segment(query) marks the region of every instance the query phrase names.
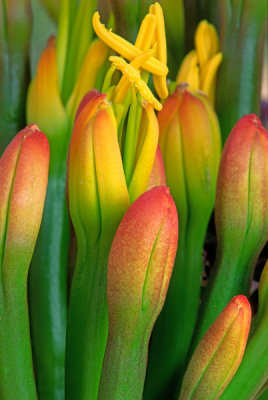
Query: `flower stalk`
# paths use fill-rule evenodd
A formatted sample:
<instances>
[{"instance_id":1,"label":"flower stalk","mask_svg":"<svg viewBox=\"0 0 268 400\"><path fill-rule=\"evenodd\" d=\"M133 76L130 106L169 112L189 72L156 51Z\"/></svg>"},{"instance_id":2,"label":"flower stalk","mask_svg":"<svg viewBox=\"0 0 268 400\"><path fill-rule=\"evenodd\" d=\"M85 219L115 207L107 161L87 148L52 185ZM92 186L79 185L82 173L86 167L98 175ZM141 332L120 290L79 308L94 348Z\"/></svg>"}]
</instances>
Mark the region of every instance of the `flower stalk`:
<instances>
[{"instance_id":1,"label":"flower stalk","mask_svg":"<svg viewBox=\"0 0 268 400\"><path fill-rule=\"evenodd\" d=\"M1 270L0 291L0 311L1 315L0 326L0 396L2 400L8 400L18 398L22 400L32 399L37 400L37 394L32 359L29 323L27 291L27 283L28 271L41 221L46 191L48 176L49 148L47 139L36 125L30 125L18 133L5 151L0 161L0 266Z\"/></svg>"}]
</instances>

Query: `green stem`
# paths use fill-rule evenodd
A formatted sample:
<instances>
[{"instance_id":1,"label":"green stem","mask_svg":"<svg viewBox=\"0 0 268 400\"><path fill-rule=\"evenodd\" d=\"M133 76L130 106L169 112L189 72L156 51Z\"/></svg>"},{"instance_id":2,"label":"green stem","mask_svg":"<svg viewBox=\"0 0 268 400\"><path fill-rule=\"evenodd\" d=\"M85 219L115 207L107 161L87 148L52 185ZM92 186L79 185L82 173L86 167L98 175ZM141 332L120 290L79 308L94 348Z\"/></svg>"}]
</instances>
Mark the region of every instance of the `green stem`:
<instances>
[{"instance_id":1,"label":"green stem","mask_svg":"<svg viewBox=\"0 0 268 400\"><path fill-rule=\"evenodd\" d=\"M84 257L79 257L74 273L71 289L68 314L67 335L66 370L66 400L96 400L97 398L102 365L108 333L108 321L106 295L106 280L107 262L109 249L103 248L99 245L91 251L88 247Z\"/></svg>"},{"instance_id":2,"label":"green stem","mask_svg":"<svg viewBox=\"0 0 268 400\"><path fill-rule=\"evenodd\" d=\"M47 194L42 222L30 269L29 284L30 315L33 350L36 372L39 399L62 400L64 396L66 320L67 306L67 267L69 236L69 222L66 203L65 182L65 163L62 163L59 171L50 171Z\"/></svg>"},{"instance_id":3,"label":"green stem","mask_svg":"<svg viewBox=\"0 0 268 400\"><path fill-rule=\"evenodd\" d=\"M199 342L209 327L228 303L233 296L240 294L247 295L251 279L253 266L256 258L256 253L255 253L248 257L243 257L243 251L241 251L241 257L238 256L236 260L228 254L218 255L218 257L213 268L212 276L210 277L208 286L205 290L200 309L198 321L191 345L190 357Z\"/></svg>"},{"instance_id":4,"label":"green stem","mask_svg":"<svg viewBox=\"0 0 268 400\"><path fill-rule=\"evenodd\" d=\"M165 303L154 328L150 345L148 365L145 387L145 399L161 399L166 398L171 399L176 398L175 394L180 380L184 372L185 361L188 349L196 322L199 304L200 290L200 280L202 272L202 255L205 232L202 232L199 224L189 224L188 229L180 234L177 254L169 287Z\"/></svg>"},{"instance_id":5,"label":"green stem","mask_svg":"<svg viewBox=\"0 0 268 400\"><path fill-rule=\"evenodd\" d=\"M107 342L107 346L104 359L99 392L98 400L123 400L127 399L136 400L142 400L142 395L146 369L148 348L148 341L145 340L146 344L144 346L144 341L140 338L131 336L123 337L119 334L112 336L109 334Z\"/></svg>"},{"instance_id":6,"label":"green stem","mask_svg":"<svg viewBox=\"0 0 268 400\"><path fill-rule=\"evenodd\" d=\"M0 396L1 400L37 400L37 396L33 369L31 348L28 311L27 298L27 275L23 277L24 270L16 274L12 274L12 282L5 282L0 291L0 312L1 314L0 325Z\"/></svg>"}]
</instances>

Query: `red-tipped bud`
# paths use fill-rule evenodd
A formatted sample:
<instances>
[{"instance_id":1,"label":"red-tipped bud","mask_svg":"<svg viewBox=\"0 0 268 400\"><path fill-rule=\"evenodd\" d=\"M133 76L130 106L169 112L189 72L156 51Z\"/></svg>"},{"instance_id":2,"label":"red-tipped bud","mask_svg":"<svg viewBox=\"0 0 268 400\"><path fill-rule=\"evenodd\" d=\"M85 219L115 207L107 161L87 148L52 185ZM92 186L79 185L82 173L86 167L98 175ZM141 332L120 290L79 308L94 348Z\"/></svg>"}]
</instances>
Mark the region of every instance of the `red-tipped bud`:
<instances>
[{"instance_id":1,"label":"red-tipped bud","mask_svg":"<svg viewBox=\"0 0 268 400\"><path fill-rule=\"evenodd\" d=\"M28 270L29 265L41 221L47 185L49 160L49 146L46 136L38 129L37 125L30 125L18 133L5 151L0 161L0 258L2 265L4 275L12 273L23 266Z\"/></svg>"},{"instance_id":2,"label":"red-tipped bud","mask_svg":"<svg viewBox=\"0 0 268 400\"><path fill-rule=\"evenodd\" d=\"M184 377L179 400L186 400L191 399L206 400L212 398L218 399L234 375L242 359L247 341L251 319L251 309L246 296L239 295L232 299L213 323L204 336L195 350Z\"/></svg>"},{"instance_id":3,"label":"red-tipped bud","mask_svg":"<svg viewBox=\"0 0 268 400\"><path fill-rule=\"evenodd\" d=\"M86 234L91 244L95 244L101 234L110 236L111 240L120 221L129 204L129 199L118 142L116 123L111 106L107 101L105 95L94 90L87 94L78 110L72 136L69 155L68 175L69 203L71 216L78 238Z\"/></svg>"},{"instance_id":4,"label":"red-tipped bud","mask_svg":"<svg viewBox=\"0 0 268 400\"><path fill-rule=\"evenodd\" d=\"M130 206L116 232L109 255L107 277L107 294L109 325L108 338L103 365L99 394L99 399L122 399L126 397L133 399L141 399L146 370L149 340L154 323L162 308L165 300L177 248L178 228L178 222L176 208L168 188L164 187L155 187L142 195Z\"/></svg>"},{"instance_id":5,"label":"red-tipped bud","mask_svg":"<svg viewBox=\"0 0 268 400\"><path fill-rule=\"evenodd\" d=\"M211 106L204 96L191 94L185 87L185 85L179 85L173 94L168 98L163 107L162 111L158 114L159 130L159 141L163 156L167 180L167 184L171 189L178 210L180 226L183 230L189 216L201 227L206 226L214 205L216 182L221 149L221 144L220 133L217 118Z\"/></svg>"},{"instance_id":6,"label":"red-tipped bud","mask_svg":"<svg viewBox=\"0 0 268 400\"><path fill-rule=\"evenodd\" d=\"M164 187L157 187L141 195L127 211L115 235L111 249L108 263L107 286L107 295L110 329L110 334L131 335L137 330L150 326L151 328L163 306L177 248L178 224L176 208L168 188Z\"/></svg>"},{"instance_id":7,"label":"red-tipped bud","mask_svg":"<svg viewBox=\"0 0 268 400\"><path fill-rule=\"evenodd\" d=\"M268 238L268 134L257 117L253 114L242 117L234 127L228 138L224 147L219 172L216 195L215 216L218 244L218 259L227 258L233 263L238 263L248 269L248 266L253 264ZM245 275L248 277L249 272Z\"/></svg>"}]
</instances>

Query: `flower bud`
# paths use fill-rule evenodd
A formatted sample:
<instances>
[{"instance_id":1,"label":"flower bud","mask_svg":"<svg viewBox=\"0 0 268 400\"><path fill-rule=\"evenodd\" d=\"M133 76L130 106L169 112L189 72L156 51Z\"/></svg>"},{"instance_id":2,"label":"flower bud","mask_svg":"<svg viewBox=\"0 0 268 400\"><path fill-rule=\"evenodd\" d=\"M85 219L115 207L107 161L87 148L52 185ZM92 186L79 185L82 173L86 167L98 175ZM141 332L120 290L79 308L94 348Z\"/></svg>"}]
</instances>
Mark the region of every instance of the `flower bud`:
<instances>
[{"instance_id":1,"label":"flower bud","mask_svg":"<svg viewBox=\"0 0 268 400\"><path fill-rule=\"evenodd\" d=\"M26 110L28 123L37 123L48 137L53 155L55 146L57 149L57 157L59 157L65 149L66 145L67 121L67 115L60 97L56 56L55 37L51 37L48 42L47 46L42 53L38 63L36 75L32 81L29 88L27 102L27 108ZM64 140L62 137L64 134Z\"/></svg>"},{"instance_id":2,"label":"flower bud","mask_svg":"<svg viewBox=\"0 0 268 400\"><path fill-rule=\"evenodd\" d=\"M215 221L217 237L217 249L215 266L207 288L205 294L200 311L200 317L195 336L195 343L197 343L225 304L237 293L248 294L253 268L260 252L268 239L268 135L257 116L252 114L242 117L234 127L227 140L224 147L220 165L217 184L215 208Z\"/></svg>"},{"instance_id":3,"label":"flower bud","mask_svg":"<svg viewBox=\"0 0 268 400\"><path fill-rule=\"evenodd\" d=\"M6 149L0 161L0 263L1 273L0 284L1 288L0 295L0 309L1 313L0 336L1 347L0 352L0 387L1 399L21 398L37 399L36 388L32 362L32 353L29 328L29 317L27 293L27 283L28 271L41 221L47 187L49 160L49 148L47 139L43 133L38 129L37 125L30 125L18 133Z\"/></svg>"},{"instance_id":4,"label":"flower bud","mask_svg":"<svg viewBox=\"0 0 268 400\"><path fill-rule=\"evenodd\" d=\"M245 296L240 295L233 298L213 323L200 342L191 359L184 377L179 400L194 399L205 400L209 398L213 398L218 399L223 391L234 375L240 363L244 353L249 331L251 319L251 311L250 306Z\"/></svg>"},{"instance_id":5,"label":"flower bud","mask_svg":"<svg viewBox=\"0 0 268 400\"><path fill-rule=\"evenodd\" d=\"M218 177L215 210L215 219L217 234L219 258L227 257L233 262L239 259L241 264L245 265L252 264L256 259L261 249L268 238L268 167L267 163L268 153L268 133L262 126L260 120L254 115L247 115L240 119L234 127L227 141L223 151Z\"/></svg>"},{"instance_id":6,"label":"flower bud","mask_svg":"<svg viewBox=\"0 0 268 400\"><path fill-rule=\"evenodd\" d=\"M173 94L169 98L164 105L163 109L158 115L160 135L159 141L163 156L167 179L167 185L170 186L178 211L181 230L185 229L188 217L202 225L207 223L214 205L214 201L218 168L220 158L221 144L219 128L216 115L204 96L198 95L194 95L185 89L185 85L179 85Z\"/></svg>"},{"instance_id":7,"label":"flower bud","mask_svg":"<svg viewBox=\"0 0 268 400\"><path fill-rule=\"evenodd\" d=\"M257 315L253 318L249 338L242 361L234 377L220 398L226 400L231 400L237 398L255 398L255 396L260 394L262 388L264 388L267 381L268 349L268 343L267 339L268 335L268 260L264 267L260 280L258 292L258 296L259 302Z\"/></svg>"},{"instance_id":8,"label":"flower bud","mask_svg":"<svg viewBox=\"0 0 268 400\"><path fill-rule=\"evenodd\" d=\"M178 384L176 377L183 374L185 361L192 334L196 323L200 297L200 280L202 272L202 254L207 227L214 205L216 183L221 147L220 133L217 118L207 98L200 94L194 95L189 92L184 85L179 85L174 92L167 100L158 115L159 129L159 143L162 151L168 186L174 199L177 208L180 225L180 240L167 298L162 311L155 325L151 340L146 381L144 393L146 399L166 397L171 399Z\"/></svg>"},{"instance_id":9,"label":"flower bud","mask_svg":"<svg viewBox=\"0 0 268 400\"><path fill-rule=\"evenodd\" d=\"M34 247L42 216L48 176L49 152L49 148L47 139L34 123L19 132L7 148L0 161L0 243L2 243L0 254L3 261L4 269L4 275L14 273L14 269L19 268L19 265L24 265L28 268ZM12 266L11 270L8 268Z\"/></svg>"},{"instance_id":10,"label":"flower bud","mask_svg":"<svg viewBox=\"0 0 268 400\"><path fill-rule=\"evenodd\" d=\"M148 322L153 323L163 306L177 248L177 238L178 232L176 207L167 187L157 187L141 195L133 204L124 217L115 235L109 256L107 278L107 297L111 335L116 330L131 336L139 323L143 326L144 322L139 320L141 310L143 310L143 317Z\"/></svg>"},{"instance_id":11,"label":"flower bud","mask_svg":"<svg viewBox=\"0 0 268 400\"><path fill-rule=\"evenodd\" d=\"M99 394L99 399L122 399L129 398L137 400L142 397L143 386L147 361L148 343L154 323L162 308L164 303L177 248L178 226L176 207L167 187L156 187L140 196L129 208L117 230L113 241L108 261L107 282L107 294L109 325L108 339L103 366Z\"/></svg>"},{"instance_id":12,"label":"flower bud","mask_svg":"<svg viewBox=\"0 0 268 400\"><path fill-rule=\"evenodd\" d=\"M87 235L92 244L96 242L100 234L106 234L113 236L114 232L129 204L129 199L128 194L117 137L116 123L111 106L106 100L106 96L94 90L92 95L88 101L77 115L70 146L68 179L69 191L69 200L71 217L78 236L83 236L82 230Z\"/></svg>"}]
</instances>

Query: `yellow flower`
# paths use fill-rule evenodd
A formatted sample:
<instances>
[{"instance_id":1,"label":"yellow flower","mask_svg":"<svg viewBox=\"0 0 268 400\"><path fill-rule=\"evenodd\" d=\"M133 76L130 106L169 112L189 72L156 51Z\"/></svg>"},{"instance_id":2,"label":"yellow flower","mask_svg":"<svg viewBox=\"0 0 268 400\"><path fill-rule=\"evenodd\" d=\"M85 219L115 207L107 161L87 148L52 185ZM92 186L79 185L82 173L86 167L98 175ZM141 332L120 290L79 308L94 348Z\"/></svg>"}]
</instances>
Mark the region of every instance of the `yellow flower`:
<instances>
[{"instance_id":1,"label":"yellow flower","mask_svg":"<svg viewBox=\"0 0 268 400\"><path fill-rule=\"evenodd\" d=\"M212 104L214 103L215 89L216 74L222 60L222 54L219 50L219 42L217 33L213 25L204 20L198 24L195 36L195 49L188 53L185 57L180 68L177 76L176 83L187 82L191 91L202 90L207 94Z\"/></svg>"}]
</instances>

